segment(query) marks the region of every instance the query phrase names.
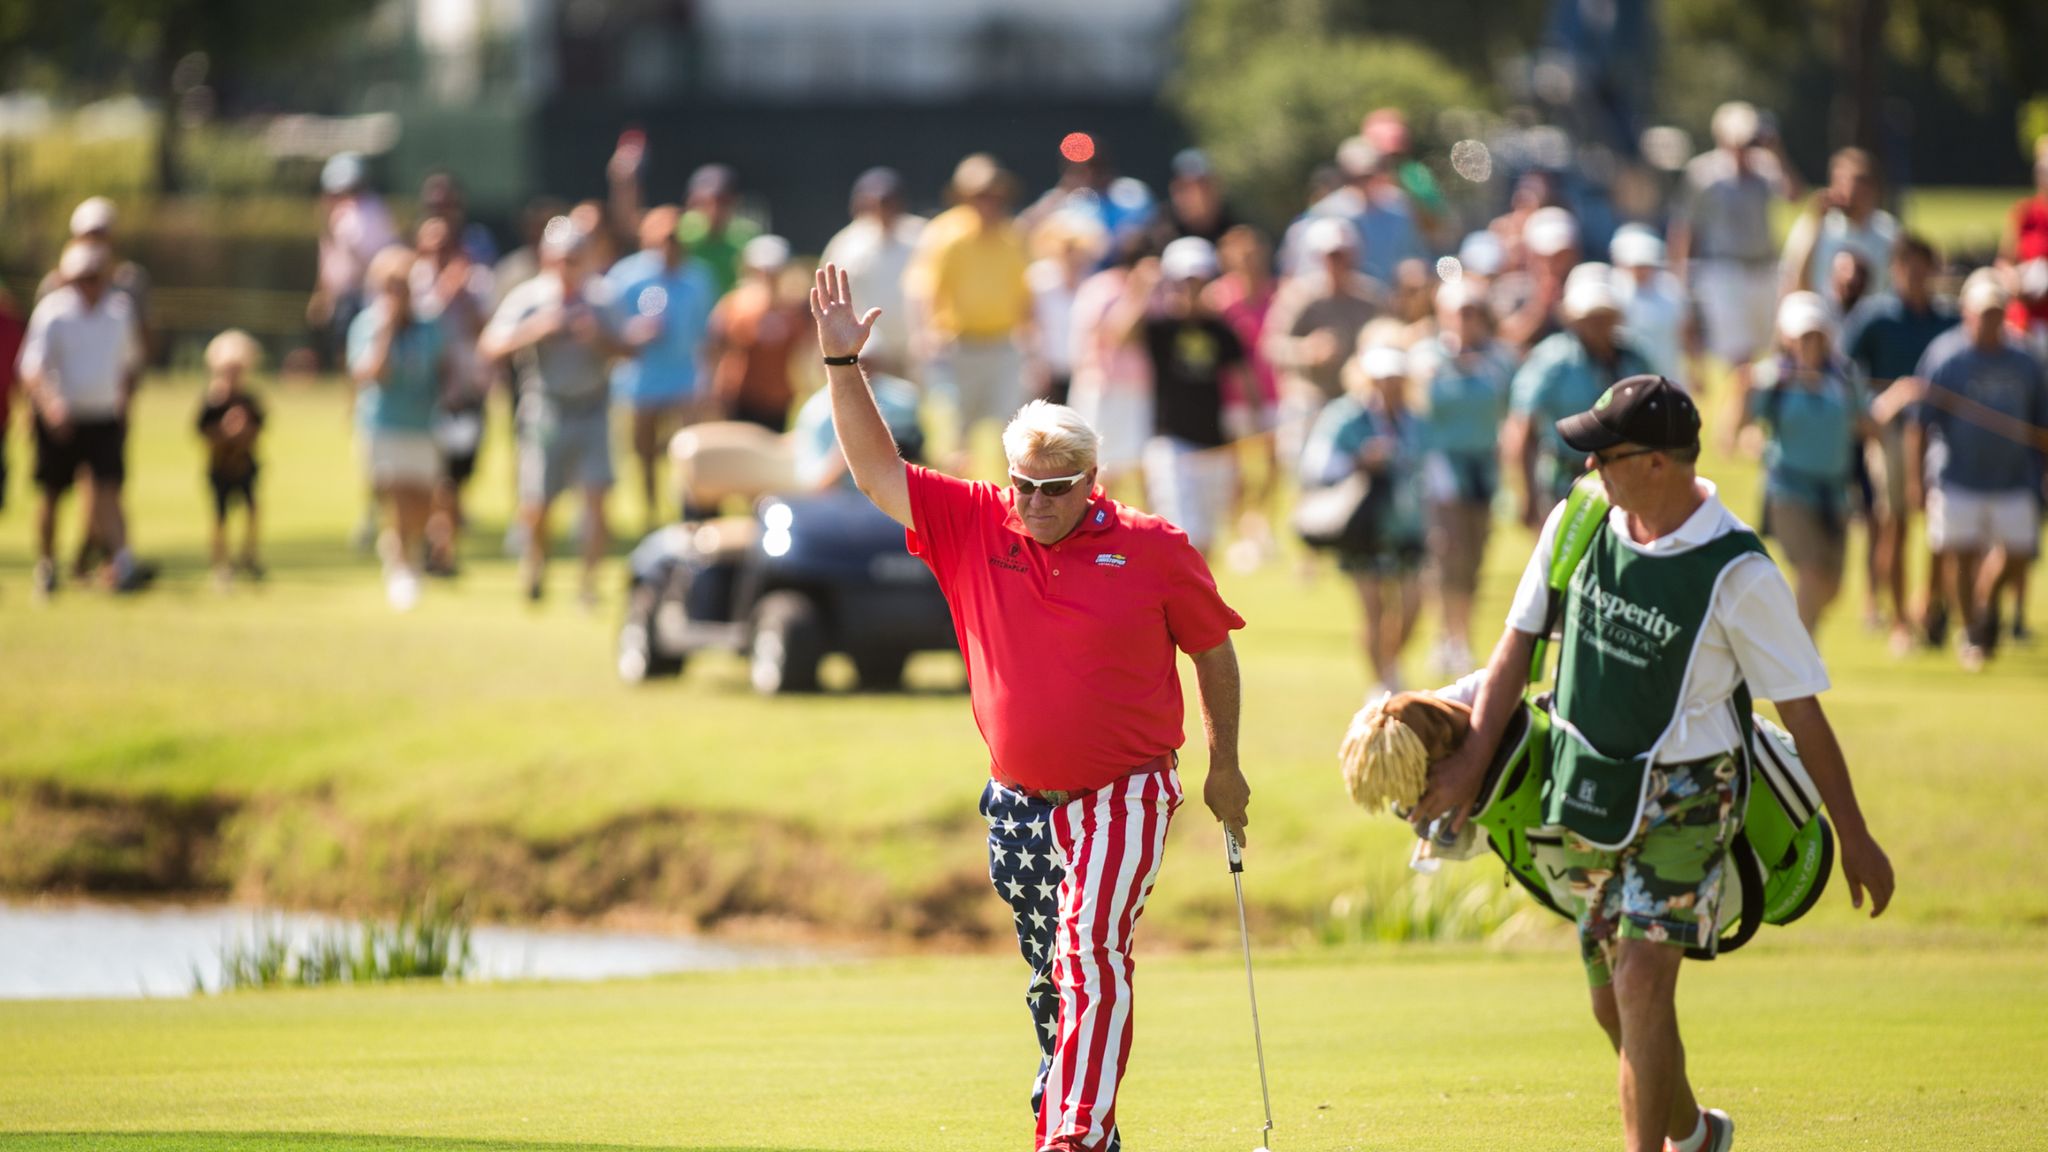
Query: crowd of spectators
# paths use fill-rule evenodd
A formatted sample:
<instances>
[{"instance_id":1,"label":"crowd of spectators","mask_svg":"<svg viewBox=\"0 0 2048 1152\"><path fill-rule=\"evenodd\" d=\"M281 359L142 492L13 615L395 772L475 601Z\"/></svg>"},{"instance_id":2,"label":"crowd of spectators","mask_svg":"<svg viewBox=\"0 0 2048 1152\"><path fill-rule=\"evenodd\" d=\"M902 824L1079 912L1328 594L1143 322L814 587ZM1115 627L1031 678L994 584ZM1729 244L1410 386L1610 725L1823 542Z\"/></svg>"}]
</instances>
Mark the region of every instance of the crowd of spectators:
<instances>
[{"instance_id":1,"label":"crowd of spectators","mask_svg":"<svg viewBox=\"0 0 2048 1152\"><path fill-rule=\"evenodd\" d=\"M2031 633L2024 614L2027 573L2039 543L2048 408L2048 141L1994 262L1959 268L1887 211L1878 165L1857 148L1839 151L1809 192L1764 113L1735 101L1713 116L1713 148L1688 163L1665 210L1592 237L1571 210L1559 172L1521 172L1499 217L1460 220L1392 108L1368 113L1277 235L1243 222L1209 158L1193 148L1174 157L1161 196L1096 153L1068 162L1054 186L1027 202L1017 178L990 154L961 159L929 220L898 173L878 166L853 183L848 220L818 257L848 271L856 298L883 310L867 355L902 420L922 418L944 468L971 470L978 438L1037 396L1072 405L1102 434L1101 482L1177 524L1199 548L1247 568L1278 554L1279 493L1371 477L1374 530L1335 557L1360 598L1360 650L1375 686L1391 690L1425 607L1441 614L1432 670L1461 674L1472 664L1472 600L1496 523L1536 525L1588 470L1552 426L1634 373L1663 374L1710 408L1728 450L1762 462L1764 501L1755 514L1791 569L1803 621L1815 629L1843 586L1852 522L1864 521L1865 620L1900 652L1950 641L1970 668ZM573 496L584 603L597 602L617 441L630 457L649 528L670 515L660 474L668 438L687 424L732 419L791 434L801 473L831 483L829 418L796 414L820 377L804 291L812 267L761 222L774 190L746 195L732 168L705 164L670 203L645 203L643 138L628 132L607 165L608 197L572 204L537 199L513 251L500 254L449 173L428 178L415 208L393 211L356 155L336 156L323 171L317 283L306 313L332 367L353 381L361 479L391 605L410 609L427 578L454 575L491 395L510 397L518 516L506 542L520 558L523 595L544 597L552 507ZM154 573L130 551L122 496L130 403L149 350L149 277L120 254L114 205L97 197L77 206L71 240L29 310L0 293L0 376L0 420L18 389L31 416L39 595L58 590L57 503L82 479L84 514L71 574L134 591ZM208 383L197 422L215 514L215 579L257 578L262 348L233 330L207 346ZM232 558L225 525L239 507L247 525ZM1911 521L1925 516L1926 556L1910 555ZM1794 221L1779 245L1771 214L1781 202Z\"/></svg>"}]
</instances>

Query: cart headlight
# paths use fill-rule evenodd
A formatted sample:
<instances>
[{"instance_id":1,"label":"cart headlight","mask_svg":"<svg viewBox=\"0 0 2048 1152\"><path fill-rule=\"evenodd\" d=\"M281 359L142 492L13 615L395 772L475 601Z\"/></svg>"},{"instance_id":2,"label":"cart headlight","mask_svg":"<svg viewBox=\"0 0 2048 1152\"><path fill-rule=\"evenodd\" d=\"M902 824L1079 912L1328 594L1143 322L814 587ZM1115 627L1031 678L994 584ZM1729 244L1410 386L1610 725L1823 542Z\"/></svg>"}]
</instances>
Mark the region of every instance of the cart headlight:
<instances>
[{"instance_id":1,"label":"cart headlight","mask_svg":"<svg viewBox=\"0 0 2048 1152\"><path fill-rule=\"evenodd\" d=\"M762 519L765 530L761 542L764 553L771 558L779 558L788 554L792 546L791 530L793 523L793 511L787 504L773 503L763 510Z\"/></svg>"}]
</instances>

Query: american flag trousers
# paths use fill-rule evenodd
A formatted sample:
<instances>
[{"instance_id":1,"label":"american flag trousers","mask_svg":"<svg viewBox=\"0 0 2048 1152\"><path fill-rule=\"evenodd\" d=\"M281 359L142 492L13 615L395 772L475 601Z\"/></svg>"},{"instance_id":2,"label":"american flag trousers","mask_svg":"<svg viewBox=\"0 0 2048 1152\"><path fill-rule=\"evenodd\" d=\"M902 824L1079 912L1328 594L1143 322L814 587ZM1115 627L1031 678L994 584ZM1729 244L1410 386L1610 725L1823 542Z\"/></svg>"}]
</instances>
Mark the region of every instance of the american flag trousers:
<instances>
[{"instance_id":1,"label":"american flag trousers","mask_svg":"<svg viewBox=\"0 0 2048 1152\"><path fill-rule=\"evenodd\" d=\"M1038 1149L1062 1152L1120 1152L1114 1105L1133 1039L1131 939L1133 931L1160 869L1169 822L1184 797L1177 772L1170 767L1132 775L1060 805L989 781L979 807L989 826L990 878L1013 912L1020 951L1033 973L1025 994L1041 1056L1031 1096Z\"/></svg>"}]
</instances>

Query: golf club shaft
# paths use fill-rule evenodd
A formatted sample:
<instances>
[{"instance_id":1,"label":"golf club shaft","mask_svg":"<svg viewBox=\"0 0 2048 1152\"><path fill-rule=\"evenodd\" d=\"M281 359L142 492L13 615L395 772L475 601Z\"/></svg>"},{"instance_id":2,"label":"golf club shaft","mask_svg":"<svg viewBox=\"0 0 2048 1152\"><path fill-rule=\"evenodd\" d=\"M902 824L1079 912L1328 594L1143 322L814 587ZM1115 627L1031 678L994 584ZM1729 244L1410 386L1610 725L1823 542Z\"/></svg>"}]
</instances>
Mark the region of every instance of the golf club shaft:
<instances>
[{"instance_id":1,"label":"golf club shaft","mask_svg":"<svg viewBox=\"0 0 2048 1152\"><path fill-rule=\"evenodd\" d=\"M1262 1143L1269 1143L1272 1126L1272 1117L1261 1033L1252 968L1248 926L1242 885L1240 849L1230 831L1226 828L1227 849L1233 865L1231 870L1239 915L1255 1043L1265 1121L1264 1133L1266 1138Z\"/></svg>"}]
</instances>

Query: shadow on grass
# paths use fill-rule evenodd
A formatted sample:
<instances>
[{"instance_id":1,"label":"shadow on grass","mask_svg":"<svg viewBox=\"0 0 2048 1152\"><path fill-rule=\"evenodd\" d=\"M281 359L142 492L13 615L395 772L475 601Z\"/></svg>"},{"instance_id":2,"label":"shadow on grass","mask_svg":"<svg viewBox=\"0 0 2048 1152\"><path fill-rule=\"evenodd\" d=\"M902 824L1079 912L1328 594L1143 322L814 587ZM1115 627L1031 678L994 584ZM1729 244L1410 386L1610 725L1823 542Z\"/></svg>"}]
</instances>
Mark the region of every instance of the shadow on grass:
<instances>
[{"instance_id":1,"label":"shadow on grass","mask_svg":"<svg viewBox=\"0 0 2048 1152\"><path fill-rule=\"evenodd\" d=\"M0 1134L0 1149L62 1149L68 1152L232 1152L267 1152L276 1148L302 1152L531 1152L830 1152L821 1149L745 1147L726 1145L631 1145L572 1142L462 1139L343 1133L286 1132L33 1132Z\"/></svg>"}]
</instances>

